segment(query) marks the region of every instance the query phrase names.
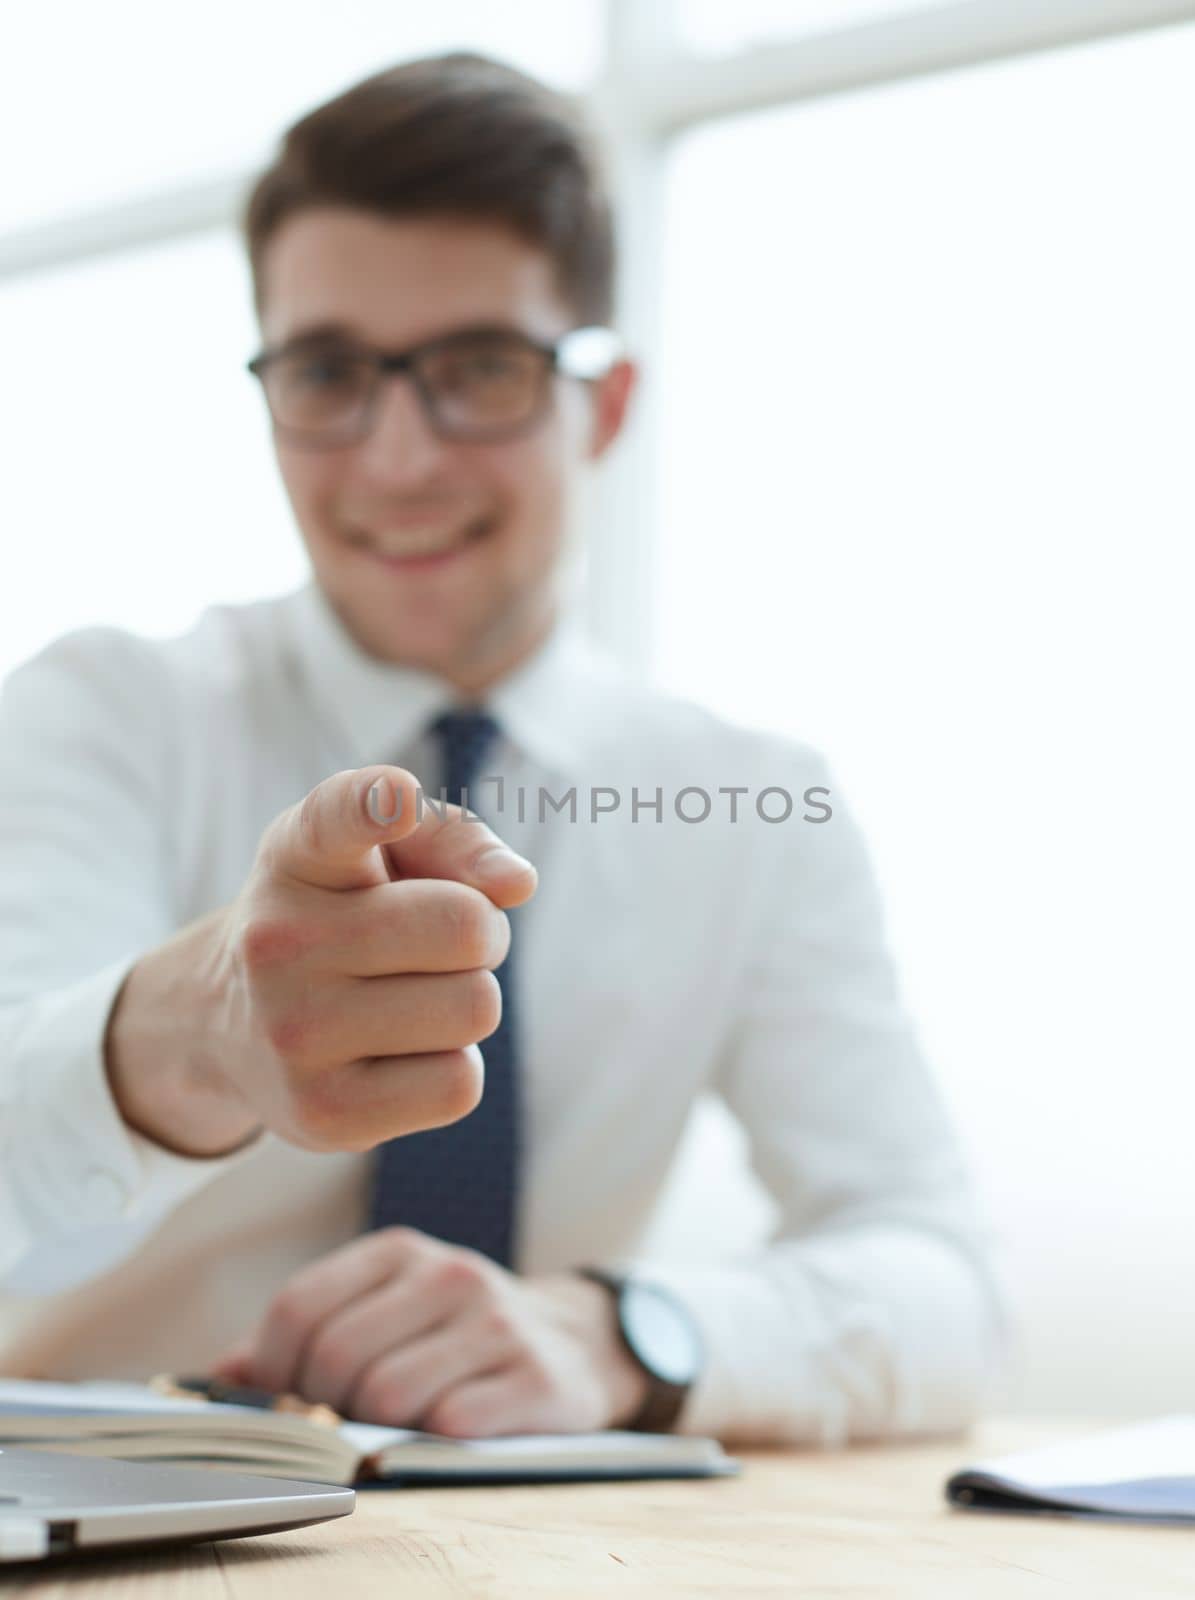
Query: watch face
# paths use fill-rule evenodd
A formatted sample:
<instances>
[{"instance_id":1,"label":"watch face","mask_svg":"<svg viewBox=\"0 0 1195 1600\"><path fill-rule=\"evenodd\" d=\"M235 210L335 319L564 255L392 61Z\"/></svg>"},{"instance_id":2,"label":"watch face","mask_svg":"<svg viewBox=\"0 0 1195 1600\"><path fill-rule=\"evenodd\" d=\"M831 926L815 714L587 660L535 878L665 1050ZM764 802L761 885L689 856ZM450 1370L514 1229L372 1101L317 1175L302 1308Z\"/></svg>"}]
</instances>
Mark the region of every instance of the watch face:
<instances>
[{"instance_id":1,"label":"watch face","mask_svg":"<svg viewBox=\"0 0 1195 1600\"><path fill-rule=\"evenodd\" d=\"M702 1350L696 1325L686 1311L668 1294L648 1284L630 1282L624 1288L621 1306L621 1316L625 1334L640 1361L657 1377L671 1384L690 1385L697 1379L702 1361Z\"/></svg>"}]
</instances>

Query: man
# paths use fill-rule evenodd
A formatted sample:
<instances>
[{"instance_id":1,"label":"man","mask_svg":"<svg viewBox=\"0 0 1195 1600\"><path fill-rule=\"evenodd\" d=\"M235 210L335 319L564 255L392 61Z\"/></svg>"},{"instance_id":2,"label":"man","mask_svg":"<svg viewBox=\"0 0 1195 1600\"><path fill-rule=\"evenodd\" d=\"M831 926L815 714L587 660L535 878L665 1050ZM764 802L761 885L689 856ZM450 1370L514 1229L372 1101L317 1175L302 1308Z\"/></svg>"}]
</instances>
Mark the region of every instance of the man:
<instances>
[{"instance_id":1,"label":"man","mask_svg":"<svg viewBox=\"0 0 1195 1600\"><path fill-rule=\"evenodd\" d=\"M563 611L576 504L584 479L621 432L635 373L609 333L613 255L607 202L584 134L566 103L509 68L461 54L406 65L362 83L297 123L250 198L246 227L264 350L253 364L273 419L276 454L314 579L282 599L210 609L186 636L158 643L102 627L69 634L11 675L0 701L0 1335L0 1369L62 1377L202 1368L329 1403L357 1417L465 1434L652 1425L744 1438L829 1441L957 1426L972 1413L988 1356L994 1311L957 1151L897 1000L864 851L818 756L640 688L586 650ZM715 1089L741 1121L781 1219L769 1246L728 1264L635 1266L638 1246L696 1095ZM424 808L422 790L468 809Z\"/></svg>"}]
</instances>

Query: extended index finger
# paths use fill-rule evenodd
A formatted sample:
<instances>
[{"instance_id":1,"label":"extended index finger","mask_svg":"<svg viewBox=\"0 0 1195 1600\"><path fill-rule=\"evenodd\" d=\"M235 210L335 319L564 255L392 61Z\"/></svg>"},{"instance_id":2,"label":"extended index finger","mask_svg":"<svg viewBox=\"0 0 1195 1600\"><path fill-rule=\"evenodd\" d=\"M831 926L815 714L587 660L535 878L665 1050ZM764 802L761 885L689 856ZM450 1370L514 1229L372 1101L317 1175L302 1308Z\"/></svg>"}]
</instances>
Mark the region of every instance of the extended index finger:
<instances>
[{"instance_id":1,"label":"extended index finger","mask_svg":"<svg viewBox=\"0 0 1195 1600\"><path fill-rule=\"evenodd\" d=\"M318 784L303 800L278 817L267 834L269 866L309 885L339 890L376 887L398 877L447 878L478 889L502 910L520 905L534 893L538 877L534 867L505 844L483 821L454 807L439 808L423 804L417 780L407 770L385 764L339 772Z\"/></svg>"},{"instance_id":2,"label":"extended index finger","mask_svg":"<svg viewBox=\"0 0 1195 1600\"><path fill-rule=\"evenodd\" d=\"M450 879L477 888L501 909L514 908L532 897L538 881L535 866L514 851L481 819L454 806L436 807L420 804L421 816L412 832L387 842L385 853L398 877Z\"/></svg>"},{"instance_id":3,"label":"extended index finger","mask_svg":"<svg viewBox=\"0 0 1195 1600\"><path fill-rule=\"evenodd\" d=\"M368 888L391 879L380 847L416 830L418 782L410 772L393 765L339 771L315 786L304 799L281 814L270 827L264 840L270 868L307 884L332 889Z\"/></svg>"}]
</instances>

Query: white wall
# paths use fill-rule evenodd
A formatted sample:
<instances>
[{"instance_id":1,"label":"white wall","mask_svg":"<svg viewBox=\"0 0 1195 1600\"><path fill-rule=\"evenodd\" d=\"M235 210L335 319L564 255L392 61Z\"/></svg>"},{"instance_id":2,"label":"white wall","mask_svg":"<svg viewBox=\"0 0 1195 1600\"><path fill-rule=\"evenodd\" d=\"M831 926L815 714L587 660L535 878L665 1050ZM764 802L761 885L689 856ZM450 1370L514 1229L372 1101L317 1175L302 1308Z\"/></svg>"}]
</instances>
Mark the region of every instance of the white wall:
<instances>
[{"instance_id":1,"label":"white wall","mask_svg":"<svg viewBox=\"0 0 1195 1600\"><path fill-rule=\"evenodd\" d=\"M655 672L664 683L826 747L875 847L907 988L998 1226L1024 1340L1011 1400L1034 1409L1143 1410L1188 1405L1195 1324L1192 1023L1195 773L1190 726L1195 481L1191 445L1195 326L1195 212L1186 200L1195 127L1195 27L920 81L703 129L674 153L664 271Z\"/></svg>"}]
</instances>

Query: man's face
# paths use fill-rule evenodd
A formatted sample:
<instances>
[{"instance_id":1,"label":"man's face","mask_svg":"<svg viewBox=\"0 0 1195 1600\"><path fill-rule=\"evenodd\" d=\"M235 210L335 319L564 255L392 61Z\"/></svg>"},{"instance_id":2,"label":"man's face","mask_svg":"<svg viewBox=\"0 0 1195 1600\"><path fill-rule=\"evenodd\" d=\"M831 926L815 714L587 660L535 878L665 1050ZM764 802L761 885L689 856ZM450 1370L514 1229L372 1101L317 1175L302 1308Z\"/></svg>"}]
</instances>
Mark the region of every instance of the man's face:
<instances>
[{"instance_id":1,"label":"man's face","mask_svg":"<svg viewBox=\"0 0 1195 1600\"><path fill-rule=\"evenodd\" d=\"M555 376L548 411L528 432L503 442L456 442L437 435L408 377L398 376L383 383L373 430L359 442L310 449L275 436L280 471L320 586L357 640L377 658L436 671L466 689L482 689L528 654L548 630L555 613L565 540L585 465L603 452L620 428L632 375L625 363L594 386ZM576 324L557 287L550 258L498 224L460 219L382 219L361 211L329 207L301 212L284 223L267 245L263 261L262 330L266 347L275 349L316 328L336 328L350 343L395 352L464 328L502 325L549 343Z\"/></svg>"}]
</instances>

